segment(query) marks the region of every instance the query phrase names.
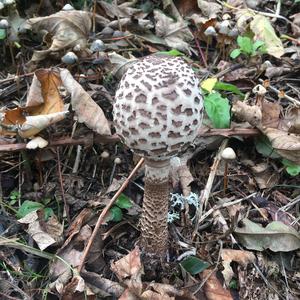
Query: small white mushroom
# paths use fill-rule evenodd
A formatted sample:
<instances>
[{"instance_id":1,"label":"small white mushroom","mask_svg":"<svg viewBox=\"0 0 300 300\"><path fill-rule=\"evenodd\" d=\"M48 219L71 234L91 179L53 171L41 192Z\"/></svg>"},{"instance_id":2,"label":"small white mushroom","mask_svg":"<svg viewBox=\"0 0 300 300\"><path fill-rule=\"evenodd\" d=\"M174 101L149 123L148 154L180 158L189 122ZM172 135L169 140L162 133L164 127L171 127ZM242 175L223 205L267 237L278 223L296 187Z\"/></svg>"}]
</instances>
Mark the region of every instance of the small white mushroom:
<instances>
[{"instance_id":1,"label":"small white mushroom","mask_svg":"<svg viewBox=\"0 0 300 300\"><path fill-rule=\"evenodd\" d=\"M104 150L101 154L101 156L100 154L101 158L105 159L109 157L110 155L108 151Z\"/></svg>"},{"instance_id":2,"label":"small white mushroom","mask_svg":"<svg viewBox=\"0 0 300 300\"><path fill-rule=\"evenodd\" d=\"M223 185L224 193L225 194L227 189L228 183L228 175L227 177L228 171L228 162L236 159L236 155L234 151L231 147L228 147L224 149L221 154L222 160L223 158L225 162L224 175L224 181Z\"/></svg>"},{"instance_id":3,"label":"small white mushroom","mask_svg":"<svg viewBox=\"0 0 300 300\"><path fill-rule=\"evenodd\" d=\"M145 157L145 187L142 218L141 219L141 236L140 243L142 248L149 254L165 257L168 243L168 228L167 221L169 197L169 183L170 159L186 149L195 138L202 121L203 100L199 87L199 81L191 67L185 63L183 58L158 55L154 55L145 57L129 67L123 76L115 96L114 111L114 120L117 133L126 145L139 155Z\"/></svg>"},{"instance_id":4,"label":"small white mushroom","mask_svg":"<svg viewBox=\"0 0 300 300\"><path fill-rule=\"evenodd\" d=\"M7 29L9 26L9 22L5 19L1 19L0 22L0 29Z\"/></svg>"},{"instance_id":5,"label":"small white mushroom","mask_svg":"<svg viewBox=\"0 0 300 300\"><path fill-rule=\"evenodd\" d=\"M61 59L63 63L70 65L75 63L79 60L78 59L77 55L73 52L67 52Z\"/></svg>"},{"instance_id":6,"label":"small white mushroom","mask_svg":"<svg viewBox=\"0 0 300 300\"><path fill-rule=\"evenodd\" d=\"M231 147L228 147L226 148L222 151L221 156L224 160L234 160L236 159L236 155L234 151Z\"/></svg>"},{"instance_id":7,"label":"small white mushroom","mask_svg":"<svg viewBox=\"0 0 300 300\"><path fill-rule=\"evenodd\" d=\"M205 35L208 36L216 36L217 34L215 28L213 26L209 26L204 32Z\"/></svg>"},{"instance_id":8,"label":"small white mushroom","mask_svg":"<svg viewBox=\"0 0 300 300\"><path fill-rule=\"evenodd\" d=\"M99 39L98 39L94 41L93 42L90 47L90 50L93 52L97 52L104 51L105 49L105 45L103 41Z\"/></svg>"},{"instance_id":9,"label":"small white mushroom","mask_svg":"<svg viewBox=\"0 0 300 300\"><path fill-rule=\"evenodd\" d=\"M114 159L114 163L117 165L121 164L122 161L121 160L119 157L117 157Z\"/></svg>"},{"instance_id":10,"label":"small white mushroom","mask_svg":"<svg viewBox=\"0 0 300 300\"><path fill-rule=\"evenodd\" d=\"M62 10L65 11L70 11L75 10L73 6L69 4L67 4L63 6Z\"/></svg>"}]
</instances>

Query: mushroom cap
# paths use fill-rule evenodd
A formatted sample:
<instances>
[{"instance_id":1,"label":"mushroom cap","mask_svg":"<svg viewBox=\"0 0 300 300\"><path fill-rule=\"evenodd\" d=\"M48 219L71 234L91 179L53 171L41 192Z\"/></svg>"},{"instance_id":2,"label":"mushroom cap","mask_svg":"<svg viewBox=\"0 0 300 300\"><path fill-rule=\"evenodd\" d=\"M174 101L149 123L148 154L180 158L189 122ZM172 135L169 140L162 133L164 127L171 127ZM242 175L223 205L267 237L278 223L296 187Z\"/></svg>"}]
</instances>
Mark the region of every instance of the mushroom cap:
<instances>
[{"instance_id":1,"label":"mushroom cap","mask_svg":"<svg viewBox=\"0 0 300 300\"><path fill-rule=\"evenodd\" d=\"M232 160L236 159L236 155L234 151L231 147L228 147L224 149L221 154L221 157L226 160Z\"/></svg>"},{"instance_id":2,"label":"mushroom cap","mask_svg":"<svg viewBox=\"0 0 300 300\"><path fill-rule=\"evenodd\" d=\"M99 39L95 40L94 40L90 47L90 50L93 52L97 52L105 50L105 45L103 41Z\"/></svg>"},{"instance_id":3,"label":"mushroom cap","mask_svg":"<svg viewBox=\"0 0 300 300\"><path fill-rule=\"evenodd\" d=\"M121 79L118 90L116 92L114 107L114 120L117 134L122 138L123 142L135 152L148 158L154 160L163 160L179 154L178 152L184 151L187 147L195 138L202 121L203 99L199 87L199 81L191 67L185 63L183 59L177 57L157 55L152 55L143 58L134 64L130 66Z\"/></svg>"},{"instance_id":4,"label":"mushroom cap","mask_svg":"<svg viewBox=\"0 0 300 300\"><path fill-rule=\"evenodd\" d=\"M73 64L78 61L78 59L77 55L73 52L69 51L71 52L67 52L61 59L62 62L66 64Z\"/></svg>"}]
</instances>

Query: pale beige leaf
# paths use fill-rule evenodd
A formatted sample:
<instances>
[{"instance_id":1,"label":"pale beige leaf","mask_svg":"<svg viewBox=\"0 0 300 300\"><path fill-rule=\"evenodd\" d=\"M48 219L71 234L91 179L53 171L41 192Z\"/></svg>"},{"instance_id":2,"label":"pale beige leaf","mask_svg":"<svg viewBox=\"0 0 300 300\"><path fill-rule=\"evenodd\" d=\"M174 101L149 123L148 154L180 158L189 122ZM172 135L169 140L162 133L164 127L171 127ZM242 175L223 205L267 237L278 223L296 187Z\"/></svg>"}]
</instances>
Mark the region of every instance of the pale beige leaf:
<instances>
[{"instance_id":1,"label":"pale beige leaf","mask_svg":"<svg viewBox=\"0 0 300 300\"><path fill-rule=\"evenodd\" d=\"M266 47L267 53L277 58L279 58L284 54L284 50L283 45L281 41L277 36L274 29L271 24L268 18L264 16L260 15L255 15L253 19L250 24L251 30L255 33L254 40L264 41Z\"/></svg>"},{"instance_id":2,"label":"pale beige leaf","mask_svg":"<svg viewBox=\"0 0 300 300\"><path fill-rule=\"evenodd\" d=\"M33 136L39 132L52 124L53 124L64 119L68 111L62 111L64 112L59 112L45 115L29 116L26 117L26 121L21 125L19 130L18 131L19 135L24 138L32 137Z\"/></svg>"},{"instance_id":3,"label":"pale beige leaf","mask_svg":"<svg viewBox=\"0 0 300 300\"><path fill-rule=\"evenodd\" d=\"M84 123L88 127L96 132L101 135L111 135L110 127L108 121L105 116L102 110L76 80L75 80L67 69L60 69L60 74L62 82L67 91L71 94L71 101L72 109L74 110L78 120L80 123Z\"/></svg>"}]
</instances>

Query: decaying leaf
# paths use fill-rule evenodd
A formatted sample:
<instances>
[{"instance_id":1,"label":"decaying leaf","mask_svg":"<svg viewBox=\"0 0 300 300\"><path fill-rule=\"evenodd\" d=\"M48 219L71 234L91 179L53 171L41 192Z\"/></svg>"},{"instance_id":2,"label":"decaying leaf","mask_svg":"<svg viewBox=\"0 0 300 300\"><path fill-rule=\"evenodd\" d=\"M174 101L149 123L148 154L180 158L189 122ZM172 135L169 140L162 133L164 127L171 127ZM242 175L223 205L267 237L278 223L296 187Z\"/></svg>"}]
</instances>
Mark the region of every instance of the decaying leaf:
<instances>
[{"instance_id":1,"label":"decaying leaf","mask_svg":"<svg viewBox=\"0 0 300 300\"><path fill-rule=\"evenodd\" d=\"M72 10L70 11L60 11L50 16L33 18L27 21L29 25L31 25L34 31L47 30L48 34L51 39L51 46L46 50L35 51L32 57L30 62L36 63L44 59L52 52L54 52L72 48L78 44L80 49L86 49L87 40L91 27L92 22L90 16L89 12Z\"/></svg>"},{"instance_id":2,"label":"decaying leaf","mask_svg":"<svg viewBox=\"0 0 300 300\"><path fill-rule=\"evenodd\" d=\"M223 261L222 263L224 267L224 269L222 273L224 277L226 285L229 286L231 280L234 275L234 273L230 265L233 261L238 263L244 267L245 269L249 263L254 262L256 258L254 254L252 252L240 250L227 249L223 249L221 252L221 256Z\"/></svg>"},{"instance_id":3,"label":"decaying leaf","mask_svg":"<svg viewBox=\"0 0 300 300\"><path fill-rule=\"evenodd\" d=\"M212 271L211 269L206 269L202 274L202 279L205 279L204 288L204 292L207 299L210 300L220 299L225 300L233 300L233 298L231 295L230 291L223 287L221 282L218 279L216 275L216 271Z\"/></svg>"},{"instance_id":4,"label":"decaying leaf","mask_svg":"<svg viewBox=\"0 0 300 300\"><path fill-rule=\"evenodd\" d=\"M108 122L102 110L94 101L90 96L76 80L72 76L70 72L66 69L60 69L60 76L63 84L66 89L71 95L71 105L76 114L77 118L79 122L84 124L99 134L104 135L111 135L110 127Z\"/></svg>"},{"instance_id":5,"label":"decaying leaf","mask_svg":"<svg viewBox=\"0 0 300 300\"><path fill-rule=\"evenodd\" d=\"M164 38L166 44L170 47L187 53L191 53L190 46L188 42L192 40L193 36L189 29L188 30L187 24L182 18L176 22L171 18L167 16L158 10L154 10L154 16L156 23L155 27L157 36Z\"/></svg>"},{"instance_id":6,"label":"decaying leaf","mask_svg":"<svg viewBox=\"0 0 300 300\"><path fill-rule=\"evenodd\" d=\"M284 50L283 45L281 41L277 36L268 18L262 15L255 15L252 20L250 24L251 29L254 33L255 35L254 39L256 40L263 41L265 45L268 54L269 54L277 58L279 58L284 54Z\"/></svg>"},{"instance_id":7,"label":"decaying leaf","mask_svg":"<svg viewBox=\"0 0 300 300\"><path fill-rule=\"evenodd\" d=\"M35 240L41 250L45 250L49 246L61 241L62 239L63 225L59 223L57 219L54 215L50 217L48 221L44 221L39 215L37 211L31 212L21 219L17 221L23 224L28 224L28 228L27 231L31 237Z\"/></svg>"},{"instance_id":8,"label":"decaying leaf","mask_svg":"<svg viewBox=\"0 0 300 300\"><path fill-rule=\"evenodd\" d=\"M197 0L198 6L204 16L210 18L208 19L215 18L216 18L219 12L220 14L222 7L220 4L214 2L201 0Z\"/></svg>"},{"instance_id":9,"label":"decaying leaf","mask_svg":"<svg viewBox=\"0 0 300 300\"><path fill-rule=\"evenodd\" d=\"M297 164L300 164L300 135L296 134L289 133L284 131L273 128L263 128L262 131L268 138L272 145L272 146L276 151L279 154L283 157Z\"/></svg>"},{"instance_id":10,"label":"decaying leaf","mask_svg":"<svg viewBox=\"0 0 300 300\"><path fill-rule=\"evenodd\" d=\"M281 251L284 252L292 251L300 248L300 236L298 232L292 227L284 224L278 221L274 221L268 224L265 228L258 224L253 222L246 218L242 220L244 227L236 228L234 232L238 240L242 243L245 248L254 250L261 251L269 249L275 252Z\"/></svg>"}]
</instances>

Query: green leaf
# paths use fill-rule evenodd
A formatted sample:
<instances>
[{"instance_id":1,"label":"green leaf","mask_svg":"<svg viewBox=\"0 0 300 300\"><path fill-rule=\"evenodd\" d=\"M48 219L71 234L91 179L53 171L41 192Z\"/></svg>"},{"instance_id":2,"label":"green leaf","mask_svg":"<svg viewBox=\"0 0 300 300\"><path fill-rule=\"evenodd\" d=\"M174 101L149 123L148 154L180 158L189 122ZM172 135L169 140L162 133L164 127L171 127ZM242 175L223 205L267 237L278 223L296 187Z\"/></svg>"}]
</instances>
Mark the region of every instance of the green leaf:
<instances>
[{"instance_id":1,"label":"green leaf","mask_svg":"<svg viewBox=\"0 0 300 300\"><path fill-rule=\"evenodd\" d=\"M169 51L161 51L156 53L159 54L160 54L172 56L184 56L185 54L181 52L176 49L173 49Z\"/></svg>"},{"instance_id":2,"label":"green leaf","mask_svg":"<svg viewBox=\"0 0 300 300\"><path fill-rule=\"evenodd\" d=\"M270 142L268 138L262 135L254 139L256 149L258 153L259 153L265 157L274 158L272 159L280 158L280 155L275 151Z\"/></svg>"},{"instance_id":3,"label":"green leaf","mask_svg":"<svg viewBox=\"0 0 300 300\"><path fill-rule=\"evenodd\" d=\"M118 222L122 220L123 216L122 210L118 207L117 206L113 206L109 211L109 212L106 218L106 222L112 221L114 222Z\"/></svg>"},{"instance_id":4,"label":"green leaf","mask_svg":"<svg viewBox=\"0 0 300 300\"><path fill-rule=\"evenodd\" d=\"M266 44L262 41L258 40L259 41L254 42L253 46L253 50L255 51L259 48L265 45Z\"/></svg>"},{"instance_id":5,"label":"green leaf","mask_svg":"<svg viewBox=\"0 0 300 300\"><path fill-rule=\"evenodd\" d=\"M238 36L237 41L238 44L240 48L240 50L246 54L252 55L251 54L253 53L253 44L252 40L248 37Z\"/></svg>"},{"instance_id":6,"label":"green leaf","mask_svg":"<svg viewBox=\"0 0 300 300\"><path fill-rule=\"evenodd\" d=\"M230 107L229 102L227 98L223 98L218 92L214 92L204 97L204 105L206 112L212 123L215 128L229 128L230 124Z\"/></svg>"},{"instance_id":7,"label":"green leaf","mask_svg":"<svg viewBox=\"0 0 300 300\"><path fill-rule=\"evenodd\" d=\"M283 159L282 162L283 164L286 168L287 173L292 176L296 176L300 174L300 165L298 165L293 162L286 159Z\"/></svg>"},{"instance_id":8,"label":"green leaf","mask_svg":"<svg viewBox=\"0 0 300 300\"><path fill-rule=\"evenodd\" d=\"M230 53L230 57L233 59L237 58L241 53L241 50L239 49L235 49Z\"/></svg>"},{"instance_id":9,"label":"green leaf","mask_svg":"<svg viewBox=\"0 0 300 300\"><path fill-rule=\"evenodd\" d=\"M6 37L6 30L4 29L0 29L0 40L4 40Z\"/></svg>"},{"instance_id":10,"label":"green leaf","mask_svg":"<svg viewBox=\"0 0 300 300\"><path fill-rule=\"evenodd\" d=\"M50 217L54 215L54 212L52 208L48 208L48 207L44 209L44 214L46 222L49 218Z\"/></svg>"},{"instance_id":11,"label":"green leaf","mask_svg":"<svg viewBox=\"0 0 300 300\"><path fill-rule=\"evenodd\" d=\"M201 272L210 266L210 264L201 260L198 258L194 256L190 256L183 260L180 264L187 272L193 275L195 275Z\"/></svg>"},{"instance_id":12,"label":"green leaf","mask_svg":"<svg viewBox=\"0 0 300 300\"><path fill-rule=\"evenodd\" d=\"M133 206L131 202L130 198L129 198L125 195L122 193L118 198L116 202L115 201L115 205L116 205L120 208L127 209L132 207Z\"/></svg>"},{"instance_id":13,"label":"green leaf","mask_svg":"<svg viewBox=\"0 0 300 300\"><path fill-rule=\"evenodd\" d=\"M25 201L24 201L18 210L17 214L17 218L22 218L24 217L31 212L35 211L39 209L44 208L44 205L42 203L30 201L31 200L27 200Z\"/></svg>"},{"instance_id":14,"label":"green leaf","mask_svg":"<svg viewBox=\"0 0 300 300\"><path fill-rule=\"evenodd\" d=\"M234 85L222 82L220 82L220 81L216 83L214 87L215 90L219 90L228 91L238 95L242 97L244 97L244 94Z\"/></svg>"}]
</instances>

